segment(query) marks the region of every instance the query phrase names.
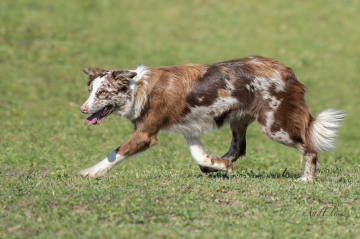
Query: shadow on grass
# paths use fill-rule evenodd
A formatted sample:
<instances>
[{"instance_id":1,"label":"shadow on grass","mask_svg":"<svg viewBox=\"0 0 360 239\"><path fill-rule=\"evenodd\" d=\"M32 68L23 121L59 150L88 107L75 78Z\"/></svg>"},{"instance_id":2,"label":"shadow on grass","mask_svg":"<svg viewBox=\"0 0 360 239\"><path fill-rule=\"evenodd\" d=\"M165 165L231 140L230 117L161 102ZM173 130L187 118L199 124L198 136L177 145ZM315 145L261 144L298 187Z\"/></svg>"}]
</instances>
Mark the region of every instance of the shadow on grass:
<instances>
[{"instance_id":1,"label":"shadow on grass","mask_svg":"<svg viewBox=\"0 0 360 239\"><path fill-rule=\"evenodd\" d=\"M274 179L287 178L294 179L294 180L298 178L302 175L302 173L296 172L288 172L286 168L283 172L273 172L275 171L267 172L263 171L255 172L252 170L247 170L237 171L232 175L231 176L227 173L222 172L205 174L209 178L220 178L227 179L240 177L245 178L253 178L266 179L270 178ZM201 174L199 174L199 177L204 176Z\"/></svg>"},{"instance_id":2,"label":"shadow on grass","mask_svg":"<svg viewBox=\"0 0 360 239\"><path fill-rule=\"evenodd\" d=\"M358 179L350 178L350 176L341 176L339 177L329 177L321 178L317 178L316 181L320 183L329 182L333 182L346 184L351 183L359 183L359 181Z\"/></svg>"},{"instance_id":3,"label":"shadow on grass","mask_svg":"<svg viewBox=\"0 0 360 239\"><path fill-rule=\"evenodd\" d=\"M272 171L268 172L262 171L255 172L252 170L247 170L237 171L232 175L228 175L230 174L224 172L212 173L204 175L209 178L220 178L224 179L245 178L269 179L279 179L286 178L295 180L302 176L302 172L295 172L287 171L287 169L283 170L283 172L278 172ZM360 181L353 177L350 173L344 172L344 170L337 168L335 173L332 169L331 173L327 172L328 173L320 176L322 177L315 180L320 183L326 182L347 183L356 183ZM319 170L319 173L324 173L326 170ZM204 176L203 174L199 174L198 177Z\"/></svg>"}]
</instances>

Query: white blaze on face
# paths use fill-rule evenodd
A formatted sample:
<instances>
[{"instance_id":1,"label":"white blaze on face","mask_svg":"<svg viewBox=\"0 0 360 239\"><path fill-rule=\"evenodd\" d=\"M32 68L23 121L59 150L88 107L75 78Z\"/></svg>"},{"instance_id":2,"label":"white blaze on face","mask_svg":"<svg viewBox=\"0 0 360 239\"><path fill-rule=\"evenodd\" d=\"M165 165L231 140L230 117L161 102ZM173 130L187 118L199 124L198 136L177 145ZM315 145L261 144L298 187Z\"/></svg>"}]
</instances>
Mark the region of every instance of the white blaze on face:
<instances>
[{"instance_id":1,"label":"white blaze on face","mask_svg":"<svg viewBox=\"0 0 360 239\"><path fill-rule=\"evenodd\" d=\"M99 77L93 80L92 85L92 90L88 98L84 104L85 106L86 104L88 108L88 112L91 112L95 101L96 95L96 93L101 85L105 80L106 79L106 75L102 77Z\"/></svg>"}]
</instances>

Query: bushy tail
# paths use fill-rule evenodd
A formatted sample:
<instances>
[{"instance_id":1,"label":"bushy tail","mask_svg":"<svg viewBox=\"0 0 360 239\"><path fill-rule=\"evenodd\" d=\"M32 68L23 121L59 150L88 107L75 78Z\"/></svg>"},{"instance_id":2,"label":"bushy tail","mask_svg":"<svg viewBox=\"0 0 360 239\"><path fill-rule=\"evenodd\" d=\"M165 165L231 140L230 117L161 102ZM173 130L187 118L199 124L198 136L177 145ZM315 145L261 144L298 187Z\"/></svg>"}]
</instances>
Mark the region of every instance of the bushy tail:
<instances>
[{"instance_id":1,"label":"bushy tail","mask_svg":"<svg viewBox=\"0 0 360 239\"><path fill-rule=\"evenodd\" d=\"M311 139L313 147L317 152L328 151L334 150L336 146L336 138L338 134L338 130L347 115L341 110L330 109L326 109L320 113L314 122L311 129Z\"/></svg>"}]
</instances>

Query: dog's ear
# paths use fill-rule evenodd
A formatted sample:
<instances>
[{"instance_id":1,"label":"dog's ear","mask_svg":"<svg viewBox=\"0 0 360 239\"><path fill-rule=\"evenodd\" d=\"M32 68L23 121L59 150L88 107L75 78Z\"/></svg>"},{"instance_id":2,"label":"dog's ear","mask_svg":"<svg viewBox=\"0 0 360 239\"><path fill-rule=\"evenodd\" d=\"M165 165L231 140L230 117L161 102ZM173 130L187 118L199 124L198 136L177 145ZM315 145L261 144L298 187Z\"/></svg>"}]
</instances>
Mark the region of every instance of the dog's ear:
<instances>
[{"instance_id":1,"label":"dog's ear","mask_svg":"<svg viewBox=\"0 0 360 239\"><path fill-rule=\"evenodd\" d=\"M108 70L100 68L87 68L83 69L83 70L85 74L86 73L89 77L88 85L90 85L91 82L96 78L102 75L103 75L108 72Z\"/></svg>"},{"instance_id":2,"label":"dog's ear","mask_svg":"<svg viewBox=\"0 0 360 239\"><path fill-rule=\"evenodd\" d=\"M105 73L109 71L108 70L99 68L87 68L83 69L84 72L85 73L90 77L95 77L95 78L100 75Z\"/></svg>"},{"instance_id":3,"label":"dog's ear","mask_svg":"<svg viewBox=\"0 0 360 239\"><path fill-rule=\"evenodd\" d=\"M128 89L129 85L129 81L137 75L137 73L135 72L130 71L126 70L113 70L111 74L111 77L110 82L120 91L125 91Z\"/></svg>"},{"instance_id":4,"label":"dog's ear","mask_svg":"<svg viewBox=\"0 0 360 239\"><path fill-rule=\"evenodd\" d=\"M127 70L113 70L112 73L112 77L115 79L127 78L131 79L135 77L137 74L138 73Z\"/></svg>"}]
</instances>

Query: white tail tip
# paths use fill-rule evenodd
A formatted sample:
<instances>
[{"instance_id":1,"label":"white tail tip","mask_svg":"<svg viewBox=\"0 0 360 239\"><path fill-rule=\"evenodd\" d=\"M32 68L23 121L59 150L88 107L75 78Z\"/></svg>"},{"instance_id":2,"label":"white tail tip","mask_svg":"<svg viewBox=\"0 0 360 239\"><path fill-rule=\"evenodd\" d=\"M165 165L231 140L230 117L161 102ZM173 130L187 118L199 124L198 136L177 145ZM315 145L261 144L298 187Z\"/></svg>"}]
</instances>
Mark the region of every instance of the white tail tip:
<instances>
[{"instance_id":1,"label":"white tail tip","mask_svg":"<svg viewBox=\"0 0 360 239\"><path fill-rule=\"evenodd\" d=\"M330 109L326 109L320 113L313 124L311 135L311 140L314 147L317 152L330 151L334 150L336 146L336 138L338 134L339 129L346 116L344 112L340 110Z\"/></svg>"}]
</instances>

